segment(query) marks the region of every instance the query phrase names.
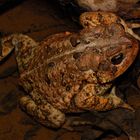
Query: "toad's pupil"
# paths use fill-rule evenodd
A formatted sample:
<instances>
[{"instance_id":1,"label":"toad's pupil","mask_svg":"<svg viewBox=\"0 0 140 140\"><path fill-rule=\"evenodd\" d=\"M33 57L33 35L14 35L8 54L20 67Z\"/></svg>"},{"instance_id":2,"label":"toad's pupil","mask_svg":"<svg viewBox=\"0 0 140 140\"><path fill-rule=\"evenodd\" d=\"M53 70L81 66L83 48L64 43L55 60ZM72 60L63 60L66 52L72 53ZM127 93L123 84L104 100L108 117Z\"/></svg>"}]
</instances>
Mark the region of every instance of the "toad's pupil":
<instances>
[{"instance_id":1,"label":"toad's pupil","mask_svg":"<svg viewBox=\"0 0 140 140\"><path fill-rule=\"evenodd\" d=\"M124 58L123 53L121 53L117 55L113 57L112 57L111 61L113 65L116 65L121 63L123 59Z\"/></svg>"}]
</instances>

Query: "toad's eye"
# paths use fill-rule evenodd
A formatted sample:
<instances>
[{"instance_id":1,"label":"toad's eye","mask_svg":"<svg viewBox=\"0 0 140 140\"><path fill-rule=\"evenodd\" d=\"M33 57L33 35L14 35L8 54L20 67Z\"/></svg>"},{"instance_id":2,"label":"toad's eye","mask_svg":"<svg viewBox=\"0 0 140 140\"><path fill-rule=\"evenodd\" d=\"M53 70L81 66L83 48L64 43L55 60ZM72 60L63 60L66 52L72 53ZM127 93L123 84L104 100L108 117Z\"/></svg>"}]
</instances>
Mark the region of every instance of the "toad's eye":
<instances>
[{"instance_id":1,"label":"toad's eye","mask_svg":"<svg viewBox=\"0 0 140 140\"><path fill-rule=\"evenodd\" d=\"M123 59L124 58L123 53L121 53L117 55L113 57L112 57L111 61L113 65L116 65L121 63Z\"/></svg>"}]
</instances>

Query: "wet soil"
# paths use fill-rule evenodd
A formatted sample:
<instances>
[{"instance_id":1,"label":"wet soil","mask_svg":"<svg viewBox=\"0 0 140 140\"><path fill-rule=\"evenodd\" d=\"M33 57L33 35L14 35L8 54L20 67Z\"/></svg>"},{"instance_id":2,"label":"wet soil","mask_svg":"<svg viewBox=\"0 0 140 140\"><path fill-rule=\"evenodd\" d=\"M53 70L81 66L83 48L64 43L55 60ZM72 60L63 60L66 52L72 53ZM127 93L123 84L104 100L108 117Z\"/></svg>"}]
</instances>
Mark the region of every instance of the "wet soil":
<instances>
[{"instance_id":1,"label":"wet soil","mask_svg":"<svg viewBox=\"0 0 140 140\"><path fill-rule=\"evenodd\" d=\"M18 101L19 97L23 95L24 91L18 86L18 72L14 54L13 52L4 62L0 64L0 140L53 140L118 140L129 140L127 139L133 137L137 140L140 140L140 52L133 65L120 77L116 81L118 96L120 96L134 108L135 112L127 111L129 110L118 109L106 112L92 112L88 113L78 114L78 116L85 120L89 120L94 124L91 126L74 126L75 131L71 132L63 129L54 130L43 126L39 124L28 116L28 115L19 108ZM69 17L59 9L58 5L51 1L45 0L37 1L39 0L26 0L21 2L15 5L17 6L8 7L8 10L1 11L0 18L0 30L1 36L13 33L23 33L28 35L38 41L42 40L47 36L56 33L66 31L77 31L80 27L78 24L74 23L70 17Z\"/></svg>"}]
</instances>

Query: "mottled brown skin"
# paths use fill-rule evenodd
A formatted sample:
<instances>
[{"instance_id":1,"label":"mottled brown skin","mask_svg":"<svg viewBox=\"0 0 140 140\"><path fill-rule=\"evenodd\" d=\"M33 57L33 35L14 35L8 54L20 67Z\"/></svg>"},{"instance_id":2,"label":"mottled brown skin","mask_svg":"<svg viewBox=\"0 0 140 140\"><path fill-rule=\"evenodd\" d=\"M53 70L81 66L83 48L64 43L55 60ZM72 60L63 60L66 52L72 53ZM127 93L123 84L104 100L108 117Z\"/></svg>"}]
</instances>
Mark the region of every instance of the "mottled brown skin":
<instances>
[{"instance_id":1,"label":"mottled brown skin","mask_svg":"<svg viewBox=\"0 0 140 140\"><path fill-rule=\"evenodd\" d=\"M120 75L131 65L135 58L137 54L138 50L138 42L133 36L126 33L122 25L116 22L109 24L103 24L91 27L86 26L78 33L71 33L67 32L53 35L41 42L36 42L28 36L20 34L16 35L12 35L3 39L2 46L6 46L7 41L12 49L14 46L20 75L20 84L26 91L29 95L25 96L20 99L20 103L23 109L36 119L38 121L47 126L58 128L59 127L64 126L67 120L65 117L65 113L74 112L82 112L87 110L92 111L94 110L99 111L103 111L113 109L118 107L122 107L126 108L131 109L131 107L123 102L122 100L115 95L115 88L113 87L111 91L108 90L112 87L111 84L114 79Z\"/></svg>"},{"instance_id":2,"label":"mottled brown skin","mask_svg":"<svg viewBox=\"0 0 140 140\"><path fill-rule=\"evenodd\" d=\"M108 25L108 26L112 24L112 23L116 23L122 25L125 30L125 32L131 35L135 38L140 41L140 37L136 34L134 33L132 29L135 28L140 28L140 24L138 23L134 23L126 22L121 18L113 13L109 12L106 12L99 11L95 12L86 12L82 14L81 14L80 18L80 22L85 29L86 27L90 28L101 25Z\"/></svg>"}]
</instances>

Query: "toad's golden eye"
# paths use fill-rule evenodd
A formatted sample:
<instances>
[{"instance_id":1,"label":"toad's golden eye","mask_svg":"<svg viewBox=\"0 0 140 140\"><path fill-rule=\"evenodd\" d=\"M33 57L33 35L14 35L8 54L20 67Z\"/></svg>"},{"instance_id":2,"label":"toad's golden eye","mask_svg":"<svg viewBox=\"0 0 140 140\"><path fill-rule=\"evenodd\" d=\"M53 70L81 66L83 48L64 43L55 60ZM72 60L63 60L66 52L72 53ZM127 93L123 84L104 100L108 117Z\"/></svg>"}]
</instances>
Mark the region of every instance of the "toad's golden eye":
<instances>
[{"instance_id":1,"label":"toad's golden eye","mask_svg":"<svg viewBox=\"0 0 140 140\"><path fill-rule=\"evenodd\" d=\"M123 53L121 53L117 55L112 57L111 60L111 61L113 65L117 65L121 63L123 59L124 58Z\"/></svg>"}]
</instances>

